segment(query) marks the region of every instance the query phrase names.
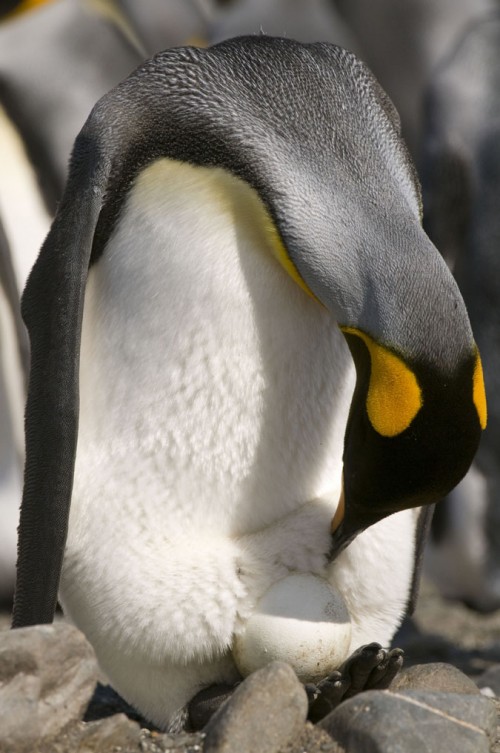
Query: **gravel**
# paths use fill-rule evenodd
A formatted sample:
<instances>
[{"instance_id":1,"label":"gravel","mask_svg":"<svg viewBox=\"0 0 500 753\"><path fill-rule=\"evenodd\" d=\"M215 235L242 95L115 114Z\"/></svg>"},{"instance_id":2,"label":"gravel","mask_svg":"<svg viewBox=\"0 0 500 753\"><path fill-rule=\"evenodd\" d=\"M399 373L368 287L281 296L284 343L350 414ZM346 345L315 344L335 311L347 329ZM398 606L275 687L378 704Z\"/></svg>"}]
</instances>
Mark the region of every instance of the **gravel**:
<instances>
[{"instance_id":1,"label":"gravel","mask_svg":"<svg viewBox=\"0 0 500 753\"><path fill-rule=\"evenodd\" d=\"M418 704L403 703L404 713L384 714L384 709L396 708L404 696L424 698L427 705L442 706L444 713L460 717L463 703L483 707L491 722L485 725L481 745L492 753L500 753L500 698L495 695L500 690L500 612L489 615L476 614L459 603L444 601L429 583L424 582L416 614L402 626L394 642L405 650L406 680L389 691L371 691L344 702L333 714L338 714L329 729L304 722L304 711L298 687L296 711L292 712L285 704L281 712L278 699L273 710L281 718L290 713L290 724L276 725L279 734L266 733L266 749L275 753L343 753L349 743L349 753L368 750L385 752L394 749L386 742L391 737L384 728L384 718L393 719L418 711ZM259 733L274 722L268 712L270 701L266 701L266 719L259 717L259 678L250 679L257 690L242 690L226 713L219 715L226 728L207 728L208 738L202 733L171 735L156 730L131 709L107 686L100 684L94 696L81 685L82 692L90 694L85 713L75 712L78 717L67 723L53 725L55 738L40 739L33 749L37 753L143 753L201 753L206 749L216 753L235 750L260 749ZM380 726L363 730L359 719L362 743L348 737L340 720L350 718L350 706L355 713L358 708L370 708L382 719ZM68 638L69 662L75 645L88 662L85 649L63 624L59 634ZM277 698L272 685L273 677L264 671L262 675L262 692ZM21 662L20 688L30 683L29 673L36 674L28 661L26 673ZM0 631L9 629L10 621L8 613L0 611ZM463 672L483 689L479 695L474 686L453 667ZM7 752L0 719L0 753ZM33 719L21 724L21 730L33 728ZM246 744L238 718L243 727L248 726L248 740ZM20 734L21 744L13 750L10 743L8 753L24 750ZM89 665L89 675L105 682ZM492 714L497 724L490 739ZM9 642L0 637L0 652ZM44 677L49 668L40 668L40 678ZM38 631L34 636L35 643L41 639ZM443 725L438 734L447 735ZM48 640L54 642L45 628ZM6 684L0 679L0 690ZM50 682L47 691L54 692ZM80 700L74 708L82 708ZM43 686L39 697L44 698ZM294 687L292 676L288 681ZM246 717L252 721L246 726ZM27 649L23 642L24 657ZM434 725L434 715L429 723Z\"/></svg>"}]
</instances>

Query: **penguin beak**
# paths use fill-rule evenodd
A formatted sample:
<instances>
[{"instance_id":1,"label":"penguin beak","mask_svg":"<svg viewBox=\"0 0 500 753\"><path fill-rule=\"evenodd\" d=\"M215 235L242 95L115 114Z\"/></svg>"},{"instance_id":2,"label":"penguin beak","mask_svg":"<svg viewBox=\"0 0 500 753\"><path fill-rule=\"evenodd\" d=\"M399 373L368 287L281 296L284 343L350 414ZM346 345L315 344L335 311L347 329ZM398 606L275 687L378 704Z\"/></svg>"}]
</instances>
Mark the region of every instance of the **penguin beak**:
<instances>
[{"instance_id":1,"label":"penguin beak","mask_svg":"<svg viewBox=\"0 0 500 753\"><path fill-rule=\"evenodd\" d=\"M333 535L337 531L343 520L345 513L345 505L344 484L344 480L342 475L341 491L337 508L334 516L331 523L331 531Z\"/></svg>"},{"instance_id":2,"label":"penguin beak","mask_svg":"<svg viewBox=\"0 0 500 753\"><path fill-rule=\"evenodd\" d=\"M331 539L331 544L327 559L329 563L333 562L352 542L361 531L362 529L353 530L348 528L343 521L332 534Z\"/></svg>"}]
</instances>

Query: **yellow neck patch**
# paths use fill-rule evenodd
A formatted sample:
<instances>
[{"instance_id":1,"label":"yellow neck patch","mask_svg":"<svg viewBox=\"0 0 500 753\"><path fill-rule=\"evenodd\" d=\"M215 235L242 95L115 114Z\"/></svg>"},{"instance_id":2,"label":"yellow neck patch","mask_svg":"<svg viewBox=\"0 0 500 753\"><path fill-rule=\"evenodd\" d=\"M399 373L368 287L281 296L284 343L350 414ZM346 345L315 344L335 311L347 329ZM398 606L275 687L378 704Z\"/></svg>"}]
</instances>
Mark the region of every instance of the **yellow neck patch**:
<instances>
[{"instance_id":1,"label":"yellow neck patch","mask_svg":"<svg viewBox=\"0 0 500 753\"><path fill-rule=\"evenodd\" d=\"M369 336L356 328L342 327L343 333L355 335L364 342L369 352L371 361L371 368L370 379L366 403L367 414L371 424L377 433L386 437L395 437L407 429L423 405L422 392L415 375L411 370L400 358L383 346L378 344Z\"/></svg>"},{"instance_id":2,"label":"yellow neck patch","mask_svg":"<svg viewBox=\"0 0 500 753\"><path fill-rule=\"evenodd\" d=\"M482 365L482 364L479 352L476 353L476 361L473 374L473 401L477 411L481 428L484 430L487 424L487 406Z\"/></svg>"},{"instance_id":3,"label":"yellow neck patch","mask_svg":"<svg viewBox=\"0 0 500 753\"><path fill-rule=\"evenodd\" d=\"M292 279L311 297L319 303L321 303L303 280L294 264L290 258L278 232L267 210L265 209L266 220L265 225L266 233L270 239L271 248L274 256Z\"/></svg>"}]
</instances>

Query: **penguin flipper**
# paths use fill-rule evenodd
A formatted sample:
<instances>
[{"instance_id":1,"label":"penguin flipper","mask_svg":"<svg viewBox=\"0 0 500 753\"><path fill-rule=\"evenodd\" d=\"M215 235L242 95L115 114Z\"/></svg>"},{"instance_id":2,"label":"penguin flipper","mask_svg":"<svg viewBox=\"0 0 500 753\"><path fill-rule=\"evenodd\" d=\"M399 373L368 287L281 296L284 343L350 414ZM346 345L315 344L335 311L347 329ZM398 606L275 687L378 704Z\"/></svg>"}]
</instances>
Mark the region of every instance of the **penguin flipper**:
<instances>
[{"instance_id":1,"label":"penguin flipper","mask_svg":"<svg viewBox=\"0 0 500 753\"><path fill-rule=\"evenodd\" d=\"M58 213L43 247L43 251L32 269L22 300L22 314L28 329L31 346L31 365L25 421L26 443L26 459L23 496L19 527L17 577L12 626L16 627L53 622L66 539L76 451L78 420L78 372L84 293L95 228L98 219L107 177L108 161L102 154L92 128L83 130L75 145L71 176Z\"/></svg>"},{"instance_id":2,"label":"penguin flipper","mask_svg":"<svg viewBox=\"0 0 500 753\"><path fill-rule=\"evenodd\" d=\"M415 535L414 565L410 593L406 613L410 617L414 612L418 598L424 558L425 547L430 531L435 508L435 505L423 506L419 513Z\"/></svg>"}]
</instances>

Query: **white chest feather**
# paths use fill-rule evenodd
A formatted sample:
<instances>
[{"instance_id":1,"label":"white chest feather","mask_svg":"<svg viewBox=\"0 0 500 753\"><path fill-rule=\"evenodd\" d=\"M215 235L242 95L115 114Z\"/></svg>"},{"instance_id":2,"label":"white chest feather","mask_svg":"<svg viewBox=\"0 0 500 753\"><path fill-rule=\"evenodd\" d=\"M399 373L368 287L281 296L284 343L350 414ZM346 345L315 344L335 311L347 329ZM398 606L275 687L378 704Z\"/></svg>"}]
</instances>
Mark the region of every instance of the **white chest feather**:
<instances>
[{"instance_id":1,"label":"white chest feather","mask_svg":"<svg viewBox=\"0 0 500 753\"><path fill-rule=\"evenodd\" d=\"M107 455L105 475L125 474L132 482L156 484L155 493L143 504L132 490L133 507L157 507L160 519L180 533L202 520L204 526L235 535L262 527L338 484L343 434L352 385L350 357L332 316L295 284L274 259L263 227L264 211L253 191L221 171L198 171L163 160L144 172L128 202L127 210L100 261L89 275L82 346L80 451Z\"/></svg>"}]
</instances>

